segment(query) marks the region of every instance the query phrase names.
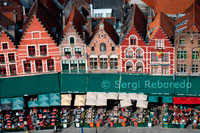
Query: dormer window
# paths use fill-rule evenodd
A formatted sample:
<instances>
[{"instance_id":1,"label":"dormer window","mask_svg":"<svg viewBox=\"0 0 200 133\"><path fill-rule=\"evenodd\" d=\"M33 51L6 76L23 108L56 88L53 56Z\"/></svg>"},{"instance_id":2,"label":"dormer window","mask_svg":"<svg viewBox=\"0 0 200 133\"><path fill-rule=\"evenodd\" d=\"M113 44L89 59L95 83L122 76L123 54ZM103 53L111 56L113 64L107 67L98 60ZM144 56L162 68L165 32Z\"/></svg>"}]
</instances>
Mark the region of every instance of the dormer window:
<instances>
[{"instance_id":1,"label":"dormer window","mask_svg":"<svg viewBox=\"0 0 200 133\"><path fill-rule=\"evenodd\" d=\"M7 43L2 43L2 49L8 49L8 43L6 42Z\"/></svg>"},{"instance_id":2,"label":"dormer window","mask_svg":"<svg viewBox=\"0 0 200 133\"><path fill-rule=\"evenodd\" d=\"M39 32L32 32L32 38L35 39L40 39L41 37L41 33Z\"/></svg>"},{"instance_id":3,"label":"dormer window","mask_svg":"<svg viewBox=\"0 0 200 133\"><path fill-rule=\"evenodd\" d=\"M179 45L185 45L185 39L184 38L180 38L179 43Z\"/></svg>"},{"instance_id":4,"label":"dormer window","mask_svg":"<svg viewBox=\"0 0 200 133\"><path fill-rule=\"evenodd\" d=\"M70 37L69 41L70 39L70 44L73 44L71 45L75 44L75 38L74 37Z\"/></svg>"},{"instance_id":5,"label":"dormer window","mask_svg":"<svg viewBox=\"0 0 200 133\"><path fill-rule=\"evenodd\" d=\"M130 39L130 45L136 45L137 44L137 40L136 36L131 36Z\"/></svg>"},{"instance_id":6,"label":"dormer window","mask_svg":"<svg viewBox=\"0 0 200 133\"><path fill-rule=\"evenodd\" d=\"M100 43L100 50L101 52L105 52L106 50L106 44L102 43L101 45Z\"/></svg>"}]
</instances>

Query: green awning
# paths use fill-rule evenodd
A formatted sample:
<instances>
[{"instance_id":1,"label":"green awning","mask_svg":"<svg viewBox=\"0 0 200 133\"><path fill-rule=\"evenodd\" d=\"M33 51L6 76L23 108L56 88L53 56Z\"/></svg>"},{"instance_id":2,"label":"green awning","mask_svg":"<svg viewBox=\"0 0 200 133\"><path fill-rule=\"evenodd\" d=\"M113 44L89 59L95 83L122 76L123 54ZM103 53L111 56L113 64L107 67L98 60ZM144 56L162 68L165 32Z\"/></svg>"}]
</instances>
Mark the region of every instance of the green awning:
<instances>
[{"instance_id":1,"label":"green awning","mask_svg":"<svg viewBox=\"0 0 200 133\"><path fill-rule=\"evenodd\" d=\"M49 101L39 101L39 106L42 107L49 107L50 105L49 106Z\"/></svg>"},{"instance_id":2,"label":"green awning","mask_svg":"<svg viewBox=\"0 0 200 133\"><path fill-rule=\"evenodd\" d=\"M31 108L35 107L39 107L39 104L38 103L40 102L36 101L28 101L28 107Z\"/></svg>"},{"instance_id":3,"label":"green awning","mask_svg":"<svg viewBox=\"0 0 200 133\"><path fill-rule=\"evenodd\" d=\"M23 97L19 97L15 98L12 98L12 104L24 104L24 100Z\"/></svg>"},{"instance_id":4,"label":"green awning","mask_svg":"<svg viewBox=\"0 0 200 133\"><path fill-rule=\"evenodd\" d=\"M1 99L1 104L7 104L12 103L12 99L10 98L3 98L5 99Z\"/></svg>"},{"instance_id":5,"label":"green awning","mask_svg":"<svg viewBox=\"0 0 200 133\"><path fill-rule=\"evenodd\" d=\"M60 106L61 104L60 98L59 100L50 100L50 106Z\"/></svg>"},{"instance_id":6,"label":"green awning","mask_svg":"<svg viewBox=\"0 0 200 133\"><path fill-rule=\"evenodd\" d=\"M45 101L49 101L49 94L43 94L38 96L38 100L41 102Z\"/></svg>"},{"instance_id":7,"label":"green awning","mask_svg":"<svg viewBox=\"0 0 200 133\"><path fill-rule=\"evenodd\" d=\"M148 102L153 102L157 103L158 101L158 96L148 96Z\"/></svg>"},{"instance_id":8,"label":"green awning","mask_svg":"<svg viewBox=\"0 0 200 133\"><path fill-rule=\"evenodd\" d=\"M12 110L23 110L24 104L12 104Z\"/></svg>"},{"instance_id":9,"label":"green awning","mask_svg":"<svg viewBox=\"0 0 200 133\"><path fill-rule=\"evenodd\" d=\"M57 100L62 99L60 97L60 93L50 93L50 100Z\"/></svg>"},{"instance_id":10,"label":"green awning","mask_svg":"<svg viewBox=\"0 0 200 133\"><path fill-rule=\"evenodd\" d=\"M162 103L173 103L173 97L171 96L162 96Z\"/></svg>"}]
</instances>

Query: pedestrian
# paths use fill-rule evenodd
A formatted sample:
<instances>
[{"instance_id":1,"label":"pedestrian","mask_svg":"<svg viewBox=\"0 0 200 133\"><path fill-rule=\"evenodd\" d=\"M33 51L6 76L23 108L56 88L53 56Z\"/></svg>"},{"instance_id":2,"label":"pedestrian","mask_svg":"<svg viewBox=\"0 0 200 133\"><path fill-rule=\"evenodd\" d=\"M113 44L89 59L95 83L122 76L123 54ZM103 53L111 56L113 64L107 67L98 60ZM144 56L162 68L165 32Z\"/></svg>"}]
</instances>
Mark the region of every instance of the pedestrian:
<instances>
[{"instance_id":1,"label":"pedestrian","mask_svg":"<svg viewBox=\"0 0 200 133\"><path fill-rule=\"evenodd\" d=\"M58 132L57 131L56 124L54 127L54 133Z\"/></svg>"}]
</instances>

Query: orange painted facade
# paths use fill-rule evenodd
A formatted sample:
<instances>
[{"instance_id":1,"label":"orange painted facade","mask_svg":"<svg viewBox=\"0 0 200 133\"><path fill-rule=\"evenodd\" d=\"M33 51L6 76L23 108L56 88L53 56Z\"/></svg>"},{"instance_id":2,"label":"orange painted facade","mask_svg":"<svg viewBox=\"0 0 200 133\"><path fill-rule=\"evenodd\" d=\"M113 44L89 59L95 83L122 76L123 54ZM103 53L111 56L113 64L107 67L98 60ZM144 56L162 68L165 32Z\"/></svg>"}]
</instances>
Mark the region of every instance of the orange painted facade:
<instances>
[{"instance_id":1,"label":"orange painted facade","mask_svg":"<svg viewBox=\"0 0 200 133\"><path fill-rule=\"evenodd\" d=\"M15 46L9 37L5 32L2 32L0 36L0 77L9 76L14 76L18 75L17 66L17 61L18 59L17 50Z\"/></svg>"},{"instance_id":2,"label":"orange painted facade","mask_svg":"<svg viewBox=\"0 0 200 133\"><path fill-rule=\"evenodd\" d=\"M60 59L59 48L56 44L52 38L48 33L45 28L37 18L34 14L32 19L29 23L29 25L27 29L25 29L24 33L21 40L20 44L18 47L18 54L19 58L18 63L18 71L19 75L33 74L37 74L55 72L60 72L61 70Z\"/></svg>"}]
</instances>

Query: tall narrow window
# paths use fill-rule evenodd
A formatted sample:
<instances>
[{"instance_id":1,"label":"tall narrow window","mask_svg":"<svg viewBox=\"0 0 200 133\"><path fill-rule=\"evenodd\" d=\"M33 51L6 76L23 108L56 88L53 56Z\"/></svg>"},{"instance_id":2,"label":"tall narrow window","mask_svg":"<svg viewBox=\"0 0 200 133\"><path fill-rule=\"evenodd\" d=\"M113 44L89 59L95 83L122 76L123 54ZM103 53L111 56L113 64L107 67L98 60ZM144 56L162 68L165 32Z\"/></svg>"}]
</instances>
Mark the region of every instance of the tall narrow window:
<instances>
[{"instance_id":1,"label":"tall narrow window","mask_svg":"<svg viewBox=\"0 0 200 133\"><path fill-rule=\"evenodd\" d=\"M62 61L62 71L65 72L69 72L69 62L67 60L63 60L65 61Z\"/></svg>"},{"instance_id":2,"label":"tall narrow window","mask_svg":"<svg viewBox=\"0 0 200 133\"><path fill-rule=\"evenodd\" d=\"M40 45L40 55L45 56L47 55L47 46L45 45Z\"/></svg>"},{"instance_id":3,"label":"tall narrow window","mask_svg":"<svg viewBox=\"0 0 200 133\"><path fill-rule=\"evenodd\" d=\"M5 63L5 59L4 54L0 54L0 63Z\"/></svg>"},{"instance_id":4,"label":"tall narrow window","mask_svg":"<svg viewBox=\"0 0 200 133\"><path fill-rule=\"evenodd\" d=\"M159 74L159 70L158 65L152 65L151 68L151 73L154 74Z\"/></svg>"},{"instance_id":5,"label":"tall narrow window","mask_svg":"<svg viewBox=\"0 0 200 133\"><path fill-rule=\"evenodd\" d=\"M101 45L100 43L100 50L101 52L105 52L106 50L106 44L102 43Z\"/></svg>"},{"instance_id":6,"label":"tall narrow window","mask_svg":"<svg viewBox=\"0 0 200 133\"><path fill-rule=\"evenodd\" d=\"M164 40L163 39L159 39L157 40L156 41L156 49L162 49L164 46Z\"/></svg>"},{"instance_id":7,"label":"tall narrow window","mask_svg":"<svg viewBox=\"0 0 200 133\"><path fill-rule=\"evenodd\" d=\"M177 59L187 59L187 51L182 50L178 50L177 53Z\"/></svg>"},{"instance_id":8,"label":"tall narrow window","mask_svg":"<svg viewBox=\"0 0 200 133\"><path fill-rule=\"evenodd\" d=\"M169 65L162 65L162 74L163 74L166 75L164 74L168 75L169 73Z\"/></svg>"},{"instance_id":9,"label":"tall narrow window","mask_svg":"<svg viewBox=\"0 0 200 133\"><path fill-rule=\"evenodd\" d=\"M24 66L24 72L27 73L31 72L31 65L30 61L25 61L23 62Z\"/></svg>"},{"instance_id":10,"label":"tall narrow window","mask_svg":"<svg viewBox=\"0 0 200 133\"><path fill-rule=\"evenodd\" d=\"M139 59L143 59L143 53L142 49L137 49L136 52L136 58Z\"/></svg>"},{"instance_id":11,"label":"tall narrow window","mask_svg":"<svg viewBox=\"0 0 200 133\"><path fill-rule=\"evenodd\" d=\"M92 57L91 59L90 57L90 69L93 69L94 70L98 68L97 63L97 58Z\"/></svg>"},{"instance_id":12,"label":"tall narrow window","mask_svg":"<svg viewBox=\"0 0 200 133\"><path fill-rule=\"evenodd\" d=\"M177 67L177 72L181 73L185 73L186 71L186 66L187 68L186 64L178 64Z\"/></svg>"},{"instance_id":13,"label":"tall narrow window","mask_svg":"<svg viewBox=\"0 0 200 133\"><path fill-rule=\"evenodd\" d=\"M198 66L199 68L198 64L192 64L192 73L198 73Z\"/></svg>"},{"instance_id":14,"label":"tall narrow window","mask_svg":"<svg viewBox=\"0 0 200 133\"><path fill-rule=\"evenodd\" d=\"M48 59L47 61L47 65L48 71L54 71L54 59Z\"/></svg>"},{"instance_id":15,"label":"tall narrow window","mask_svg":"<svg viewBox=\"0 0 200 133\"><path fill-rule=\"evenodd\" d=\"M91 51L95 51L95 48L93 47L91 47Z\"/></svg>"},{"instance_id":16,"label":"tall narrow window","mask_svg":"<svg viewBox=\"0 0 200 133\"><path fill-rule=\"evenodd\" d=\"M37 73L38 72L42 72L43 70L42 60L36 60L35 63Z\"/></svg>"},{"instance_id":17,"label":"tall narrow window","mask_svg":"<svg viewBox=\"0 0 200 133\"><path fill-rule=\"evenodd\" d=\"M180 38L179 41L179 45L185 45L185 39L184 38Z\"/></svg>"},{"instance_id":18,"label":"tall narrow window","mask_svg":"<svg viewBox=\"0 0 200 133\"><path fill-rule=\"evenodd\" d=\"M158 62L158 57L156 53L151 53L151 62Z\"/></svg>"},{"instance_id":19,"label":"tall narrow window","mask_svg":"<svg viewBox=\"0 0 200 133\"><path fill-rule=\"evenodd\" d=\"M132 61L131 63L130 61L126 63L126 71L128 72L132 72L133 70L133 66Z\"/></svg>"},{"instance_id":20,"label":"tall narrow window","mask_svg":"<svg viewBox=\"0 0 200 133\"><path fill-rule=\"evenodd\" d=\"M112 51L115 51L115 47L112 47Z\"/></svg>"},{"instance_id":21,"label":"tall narrow window","mask_svg":"<svg viewBox=\"0 0 200 133\"><path fill-rule=\"evenodd\" d=\"M137 43L137 38L135 36L131 36L130 39L130 45L136 45Z\"/></svg>"},{"instance_id":22,"label":"tall narrow window","mask_svg":"<svg viewBox=\"0 0 200 133\"><path fill-rule=\"evenodd\" d=\"M80 60L78 61L79 63L79 72L85 72L86 70L86 64L84 60Z\"/></svg>"},{"instance_id":23,"label":"tall narrow window","mask_svg":"<svg viewBox=\"0 0 200 133\"><path fill-rule=\"evenodd\" d=\"M11 64L10 66L9 64L10 71L10 75L16 75L16 68L15 64Z\"/></svg>"},{"instance_id":24,"label":"tall narrow window","mask_svg":"<svg viewBox=\"0 0 200 133\"><path fill-rule=\"evenodd\" d=\"M75 56L77 57L81 57L81 48L75 48Z\"/></svg>"},{"instance_id":25,"label":"tall narrow window","mask_svg":"<svg viewBox=\"0 0 200 133\"><path fill-rule=\"evenodd\" d=\"M64 55L69 58L70 56L71 58L71 48L64 48Z\"/></svg>"},{"instance_id":26,"label":"tall narrow window","mask_svg":"<svg viewBox=\"0 0 200 133\"><path fill-rule=\"evenodd\" d=\"M107 62L107 58L100 58L100 69L107 69L108 63Z\"/></svg>"},{"instance_id":27,"label":"tall narrow window","mask_svg":"<svg viewBox=\"0 0 200 133\"><path fill-rule=\"evenodd\" d=\"M28 46L28 55L31 56L35 56L35 46Z\"/></svg>"},{"instance_id":28,"label":"tall narrow window","mask_svg":"<svg viewBox=\"0 0 200 133\"><path fill-rule=\"evenodd\" d=\"M136 65L136 71L139 72L143 72L143 63L141 62L137 62Z\"/></svg>"},{"instance_id":29,"label":"tall narrow window","mask_svg":"<svg viewBox=\"0 0 200 133\"><path fill-rule=\"evenodd\" d=\"M75 44L75 38L74 37L70 37L70 44Z\"/></svg>"},{"instance_id":30,"label":"tall narrow window","mask_svg":"<svg viewBox=\"0 0 200 133\"><path fill-rule=\"evenodd\" d=\"M195 51L192 51L192 59L194 60L198 60L199 58L199 52L197 50L193 50Z\"/></svg>"},{"instance_id":31,"label":"tall narrow window","mask_svg":"<svg viewBox=\"0 0 200 133\"><path fill-rule=\"evenodd\" d=\"M125 51L126 57L127 58L133 58L133 52L131 48L129 48Z\"/></svg>"},{"instance_id":32,"label":"tall narrow window","mask_svg":"<svg viewBox=\"0 0 200 133\"><path fill-rule=\"evenodd\" d=\"M77 60L71 60L70 63L71 72L77 72Z\"/></svg>"},{"instance_id":33,"label":"tall narrow window","mask_svg":"<svg viewBox=\"0 0 200 133\"><path fill-rule=\"evenodd\" d=\"M8 49L8 43L6 42L7 43L2 43L2 49Z\"/></svg>"},{"instance_id":34,"label":"tall narrow window","mask_svg":"<svg viewBox=\"0 0 200 133\"><path fill-rule=\"evenodd\" d=\"M8 56L9 62L15 62L15 54L13 53L9 53Z\"/></svg>"},{"instance_id":35,"label":"tall narrow window","mask_svg":"<svg viewBox=\"0 0 200 133\"><path fill-rule=\"evenodd\" d=\"M167 53L163 53L162 56L161 60L162 58L162 62L168 62L169 60L169 54Z\"/></svg>"},{"instance_id":36,"label":"tall narrow window","mask_svg":"<svg viewBox=\"0 0 200 133\"><path fill-rule=\"evenodd\" d=\"M6 76L7 75L6 72L6 66L0 66L0 76Z\"/></svg>"},{"instance_id":37,"label":"tall narrow window","mask_svg":"<svg viewBox=\"0 0 200 133\"><path fill-rule=\"evenodd\" d=\"M110 58L110 65L111 69L115 70L118 69L118 58Z\"/></svg>"}]
</instances>

